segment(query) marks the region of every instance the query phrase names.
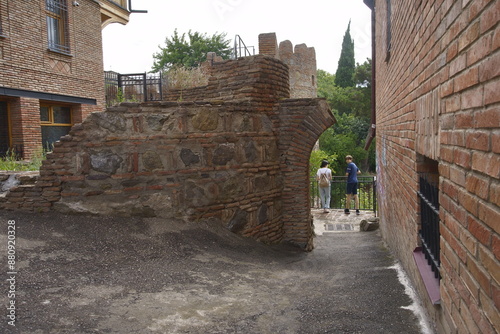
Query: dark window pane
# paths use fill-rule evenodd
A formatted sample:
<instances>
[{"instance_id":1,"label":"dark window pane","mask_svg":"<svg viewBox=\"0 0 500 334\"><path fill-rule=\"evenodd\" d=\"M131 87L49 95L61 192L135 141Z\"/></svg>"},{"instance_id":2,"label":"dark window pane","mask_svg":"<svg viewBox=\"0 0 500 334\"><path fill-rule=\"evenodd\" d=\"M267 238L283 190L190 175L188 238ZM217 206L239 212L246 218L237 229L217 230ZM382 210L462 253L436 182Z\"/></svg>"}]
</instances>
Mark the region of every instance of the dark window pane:
<instances>
[{"instance_id":1,"label":"dark window pane","mask_svg":"<svg viewBox=\"0 0 500 334\"><path fill-rule=\"evenodd\" d=\"M58 124L71 124L71 111L69 107L65 107L55 106L53 108L53 123Z\"/></svg>"},{"instance_id":2,"label":"dark window pane","mask_svg":"<svg viewBox=\"0 0 500 334\"><path fill-rule=\"evenodd\" d=\"M60 137L64 136L64 135L68 134L71 128L70 126L43 126L41 127L42 133L42 140L43 148L49 151L52 151L53 147L53 143L54 143L60 139Z\"/></svg>"},{"instance_id":3,"label":"dark window pane","mask_svg":"<svg viewBox=\"0 0 500 334\"><path fill-rule=\"evenodd\" d=\"M52 48L56 48L60 45L62 44L60 39L60 35L59 20L55 18L47 16L47 30L49 47Z\"/></svg>"},{"instance_id":4,"label":"dark window pane","mask_svg":"<svg viewBox=\"0 0 500 334\"><path fill-rule=\"evenodd\" d=\"M67 18L68 13L67 12L66 0L46 0L47 28L48 47L52 50L57 52L68 53L70 52L68 43Z\"/></svg>"},{"instance_id":5,"label":"dark window pane","mask_svg":"<svg viewBox=\"0 0 500 334\"><path fill-rule=\"evenodd\" d=\"M49 108L47 107L40 107L40 121L43 122L50 122L49 112Z\"/></svg>"},{"instance_id":6,"label":"dark window pane","mask_svg":"<svg viewBox=\"0 0 500 334\"><path fill-rule=\"evenodd\" d=\"M0 101L0 156L2 156L6 154L9 148L9 126L8 122L7 103L5 102Z\"/></svg>"}]
</instances>

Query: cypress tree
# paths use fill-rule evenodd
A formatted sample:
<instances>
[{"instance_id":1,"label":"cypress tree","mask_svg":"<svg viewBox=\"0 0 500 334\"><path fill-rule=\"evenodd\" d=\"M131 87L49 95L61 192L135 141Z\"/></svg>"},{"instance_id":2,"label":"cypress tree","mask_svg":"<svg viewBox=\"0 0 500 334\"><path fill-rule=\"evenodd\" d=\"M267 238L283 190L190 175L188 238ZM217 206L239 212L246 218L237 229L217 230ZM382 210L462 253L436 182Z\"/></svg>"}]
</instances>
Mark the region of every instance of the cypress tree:
<instances>
[{"instance_id":1,"label":"cypress tree","mask_svg":"<svg viewBox=\"0 0 500 334\"><path fill-rule=\"evenodd\" d=\"M354 46L354 42L351 37L350 32L350 20L343 39L342 46L341 54L338 63L338 67L335 76L335 84L339 87L355 87L354 77L355 67Z\"/></svg>"}]
</instances>

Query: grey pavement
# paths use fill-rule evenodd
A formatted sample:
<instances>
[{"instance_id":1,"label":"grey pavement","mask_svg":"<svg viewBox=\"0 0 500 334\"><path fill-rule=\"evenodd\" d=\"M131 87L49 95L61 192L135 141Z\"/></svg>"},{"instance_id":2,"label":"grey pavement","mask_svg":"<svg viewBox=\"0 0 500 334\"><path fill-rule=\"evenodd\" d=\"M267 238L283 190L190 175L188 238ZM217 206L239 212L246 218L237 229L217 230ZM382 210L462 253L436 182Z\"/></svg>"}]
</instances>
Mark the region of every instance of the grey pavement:
<instances>
[{"instance_id":1,"label":"grey pavement","mask_svg":"<svg viewBox=\"0 0 500 334\"><path fill-rule=\"evenodd\" d=\"M269 246L233 234L215 222L187 223L151 218L120 218L1 212L0 251L2 255L4 284L0 297L3 313L0 319L0 333L204 333L282 333L286 334L347 333L421 333L417 318L407 307L412 303L392 266L396 263L384 245L378 232L357 232L356 227L363 216L345 216L337 210L326 214L314 209L316 233L315 248L310 254L285 246ZM7 268L8 252L8 226L15 226L15 268ZM15 327L9 324L7 305L14 301ZM354 225L352 230L336 230L337 224ZM14 296L7 291L14 287Z\"/></svg>"}]
</instances>

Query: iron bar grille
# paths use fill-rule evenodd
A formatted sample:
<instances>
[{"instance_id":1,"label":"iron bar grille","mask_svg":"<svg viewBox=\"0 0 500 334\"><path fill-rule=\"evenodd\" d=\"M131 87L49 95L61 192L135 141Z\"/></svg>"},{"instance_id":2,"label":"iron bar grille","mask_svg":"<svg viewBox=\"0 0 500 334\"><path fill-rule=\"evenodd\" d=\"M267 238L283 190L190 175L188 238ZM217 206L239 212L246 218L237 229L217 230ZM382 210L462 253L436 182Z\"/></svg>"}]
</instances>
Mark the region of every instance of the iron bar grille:
<instances>
[{"instance_id":1,"label":"iron bar grille","mask_svg":"<svg viewBox=\"0 0 500 334\"><path fill-rule=\"evenodd\" d=\"M358 187L359 209L362 210L368 210L376 212L377 207L376 194L376 177L372 176L358 176ZM346 207L346 197L347 177L343 176L333 176L331 184L331 197L330 208L335 209L342 209ZM320 207L320 202L318 184L317 180L311 180L310 189L311 207ZM354 208L353 204L350 208Z\"/></svg>"},{"instance_id":2,"label":"iron bar grille","mask_svg":"<svg viewBox=\"0 0 500 334\"><path fill-rule=\"evenodd\" d=\"M136 102L159 101L163 100L162 79L161 73L156 75L143 73L133 74L122 74L106 70L105 75L106 99L106 105L111 106L117 103L124 102Z\"/></svg>"},{"instance_id":3,"label":"iron bar grille","mask_svg":"<svg viewBox=\"0 0 500 334\"><path fill-rule=\"evenodd\" d=\"M419 234L422 244L422 249L428 264L431 268L436 278L440 279L440 236L439 225L440 221L439 216L439 190L437 186L431 183L426 175L421 175L419 178L419 189L418 194L420 201L421 231L420 229Z\"/></svg>"},{"instance_id":4,"label":"iron bar grille","mask_svg":"<svg viewBox=\"0 0 500 334\"><path fill-rule=\"evenodd\" d=\"M66 0L46 0L47 26L48 46L50 50L67 54L70 53L68 29L68 9Z\"/></svg>"}]
</instances>

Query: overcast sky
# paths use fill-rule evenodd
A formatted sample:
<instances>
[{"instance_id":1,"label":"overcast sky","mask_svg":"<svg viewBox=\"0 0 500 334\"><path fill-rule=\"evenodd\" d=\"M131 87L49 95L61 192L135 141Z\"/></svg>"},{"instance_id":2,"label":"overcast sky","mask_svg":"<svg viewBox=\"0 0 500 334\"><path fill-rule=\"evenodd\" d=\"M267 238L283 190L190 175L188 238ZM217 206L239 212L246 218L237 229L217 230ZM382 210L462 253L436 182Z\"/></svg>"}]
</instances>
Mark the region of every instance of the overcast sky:
<instances>
[{"instance_id":1,"label":"overcast sky","mask_svg":"<svg viewBox=\"0 0 500 334\"><path fill-rule=\"evenodd\" d=\"M171 36L176 28L180 34L190 31L204 33L210 36L216 33L227 33L227 39L234 41L235 34L241 36L246 45L255 47L255 52L258 53L258 34L263 33L276 32L278 42L289 40L295 45L304 43L308 46L315 48L318 68L335 74L340 54L342 39L351 19L351 35L354 40L356 62L361 63L371 56L371 16L369 8L360 0L315 0L301 1L279 0L184 0L180 1L166 0L132 0L132 8L138 10L147 10L149 13L132 13L128 24L124 26L116 23L111 24L103 29L104 69L124 73L140 73L150 71L153 63L153 54L159 50L159 45L163 46L166 38Z\"/></svg>"}]
</instances>

